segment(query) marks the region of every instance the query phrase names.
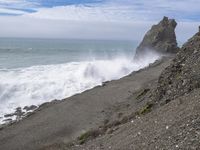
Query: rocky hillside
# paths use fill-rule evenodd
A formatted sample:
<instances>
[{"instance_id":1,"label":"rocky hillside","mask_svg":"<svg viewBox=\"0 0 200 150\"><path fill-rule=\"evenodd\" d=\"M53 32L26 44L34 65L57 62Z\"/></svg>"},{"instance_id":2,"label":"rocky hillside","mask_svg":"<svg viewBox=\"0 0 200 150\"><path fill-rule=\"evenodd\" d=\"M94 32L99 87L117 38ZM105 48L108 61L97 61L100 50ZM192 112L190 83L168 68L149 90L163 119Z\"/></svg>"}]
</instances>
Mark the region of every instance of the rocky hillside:
<instances>
[{"instance_id":1,"label":"rocky hillside","mask_svg":"<svg viewBox=\"0 0 200 150\"><path fill-rule=\"evenodd\" d=\"M168 17L164 17L157 25L153 25L151 29L146 33L142 41L138 47L137 48L135 58L137 58L144 55L145 52L149 50L153 50L160 53L177 53L177 52L179 49L177 45L176 37L175 33L175 29L177 25L176 21L173 19L168 19Z\"/></svg>"},{"instance_id":2,"label":"rocky hillside","mask_svg":"<svg viewBox=\"0 0 200 150\"><path fill-rule=\"evenodd\" d=\"M80 145L73 146L69 149L76 150L82 149L89 150L105 150L109 149L114 150L138 150L142 149L147 150L159 150L163 149L170 150L200 150L200 75L200 29L199 32L186 42L177 54L169 66L165 69L164 69L159 77L155 87L152 87L152 83L149 88L145 88L134 97L133 93L131 104L133 102L132 109L128 110L133 113L128 118L109 127L108 131L99 134L84 143ZM140 107L136 110L134 109L138 106ZM120 113L120 109L118 109L118 113Z\"/></svg>"},{"instance_id":3,"label":"rocky hillside","mask_svg":"<svg viewBox=\"0 0 200 150\"><path fill-rule=\"evenodd\" d=\"M158 82L158 86L156 92L156 100L161 101L165 103L170 101L184 94L186 94L190 92L195 89L200 88L200 31L196 34L190 39L185 43L169 67L166 68L162 73L160 77Z\"/></svg>"}]
</instances>

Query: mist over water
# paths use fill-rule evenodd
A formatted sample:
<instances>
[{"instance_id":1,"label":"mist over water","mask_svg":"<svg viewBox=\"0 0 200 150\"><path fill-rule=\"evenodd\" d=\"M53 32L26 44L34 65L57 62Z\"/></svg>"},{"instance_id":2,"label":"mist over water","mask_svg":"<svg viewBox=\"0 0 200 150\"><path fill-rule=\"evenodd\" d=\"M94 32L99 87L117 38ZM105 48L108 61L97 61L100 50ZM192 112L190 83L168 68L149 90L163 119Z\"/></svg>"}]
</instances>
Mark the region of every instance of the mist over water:
<instances>
[{"instance_id":1,"label":"mist over water","mask_svg":"<svg viewBox=\"0 0 200 150\"><path fill-rule=\"evenodd\" d=\"M10 38L12 39L6 38L0 38L0 69L5 68L17 68L28 67L38 65L60 64L68 62L90 61L94 59L96 60L98 59L102 60L103 59L109 59L123 55L131 57L133 56L135 46L137 45L137 41L117 41L95 40L78 40L56 39L24 39Z\"/></svg>"},{"instance_id":2,"label":"mist over water","mask_svg":"<svg viewBox=\"0 0 200 150\"><path fill-rule=\"evenodd\" d=\"M144 67L158 59L160 55L150 52L138 61L133 61L134 47L131 43L125 41L118 42L112 41L108 42L102 41L71 41L66 44L59 41L57 46L55 40L52 48L52 41L43 45L42 44L44 41L37 42L33 41L23 47L17 47L18 42L15 41L12 48L1 47L0 56L0 62L1 66L0 73L0 117L3 117L5 114L13 112L17 107L21 107L33 105L39 105L45 102L51 101L55 99L61 100L62 99L84 91L90 89L107 81L118 79ZM17 56L17 60L13 58ZM1 121L5 118L0 118ZM23 43L28 43L19 41Z\"/></svg>"}]
</instances>

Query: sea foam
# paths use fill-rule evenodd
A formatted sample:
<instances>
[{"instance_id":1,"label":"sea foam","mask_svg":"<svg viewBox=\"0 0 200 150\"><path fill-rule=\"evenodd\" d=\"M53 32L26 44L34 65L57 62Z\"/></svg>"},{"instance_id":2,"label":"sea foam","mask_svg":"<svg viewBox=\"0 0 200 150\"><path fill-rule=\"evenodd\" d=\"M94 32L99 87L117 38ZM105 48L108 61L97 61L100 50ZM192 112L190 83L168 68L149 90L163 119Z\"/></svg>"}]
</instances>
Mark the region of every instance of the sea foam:
<instances>
[{"instance_id":1,"label":"sea foam","mask_svg":"<svg viewBox=\"0 0 200 150\"><path fill-rule=\"evenodd\" d=\"M26 68L6 69L0 70L0 122L2 123L5 114L12 113L18 107L22 107L32 105L39 105L45 102L48 102L56 99L60 100L92 88L103 83L103 82L118 79L144 67L158 59L160 56L154 53L149 53L146 57L136 62L126 57L122 57L114 58L110 60L99 60L76 62L72 62L64 64L34 66Z\"/></svg>"}]
</instances>

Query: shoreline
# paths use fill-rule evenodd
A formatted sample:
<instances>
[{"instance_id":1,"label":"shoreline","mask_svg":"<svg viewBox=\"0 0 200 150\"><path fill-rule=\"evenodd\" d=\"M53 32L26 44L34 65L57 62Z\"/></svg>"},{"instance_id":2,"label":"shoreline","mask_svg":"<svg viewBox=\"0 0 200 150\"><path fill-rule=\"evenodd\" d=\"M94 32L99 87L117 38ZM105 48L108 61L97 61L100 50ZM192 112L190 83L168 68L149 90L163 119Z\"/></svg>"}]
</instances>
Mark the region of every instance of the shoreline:
<instances>
[{"instance_id":1,"label":"shoreline","mask_svg":"<svg viewBox=\"0 0 200 150\"><path fill-rule=\"evenodd\" d=\"M113 122L118 119L125 116L130 115L130 113L142 106L145 102L140 102L137 104L136 102L132 102L131 99L147 87L151 88L155 85L158 78L161 72L165 67L169 65L171 58L168 57L154 63L148 67L144 68L118 80L109 81L100 86L95 87L92 89L84 91L83 93L77 94L61 101L57 101L46 103L42 105L27 117L23 119L16 123L14 123L1 129L0 134L0 144L4 148L12 150L18 148L21 150L26 149L35 149L40 148L53 143L62 142L67 143L74 140L87 131L93 129L98 128L106 123ZM19 138L24 144L22 145L15 141ZM10 139L9 136L14 134L15 136ZM42 143L38 145L34 143L40 142ZM130 110L133 106L134 109ZM11 143L13 144L8 144L7 142ZM2 144L2 139L4 141ZM123 112L118 111L122 110Z\"/></svg>"},{"instance_id":2,"label":"shoreline","mask_svg":"<svg viewBox=\"0 0 200 150\"><path fill-rule=\"evenodd\" d=\"M146 68L150 66L149 65L153 64L161 59L163 58L161 57L167 57L167 54L166 56L162 56L153 62L151 60L149 64L145 63L145 65L143 67L141 66L136 69L136 71L133 71L130 73L117 79L113 79L108 81L102 82L101 85L97 85L90 88L83 90L85 91L79 92L74 92L76 93L72 95L62 99L53 99L49 101L49 100L45 102L45 101L39 105L35 104L25 106L21 107L16 106L13 110L12 112L4 114L5 115L0 118L2 119L0 124L0 128L2 128L2 126L7 126L7 125L15 123L30 115L31 115L32 111L34 113L35 110L46 104L53 103L57 101L62 101L66 99L76 95L81 94L89 90L92 90L94 88L104 86L108 83L114 81L119 80L134 73L135 72L137 72ZM139 62L135 62L136 64Z\"/></svg>"}]
</instances>

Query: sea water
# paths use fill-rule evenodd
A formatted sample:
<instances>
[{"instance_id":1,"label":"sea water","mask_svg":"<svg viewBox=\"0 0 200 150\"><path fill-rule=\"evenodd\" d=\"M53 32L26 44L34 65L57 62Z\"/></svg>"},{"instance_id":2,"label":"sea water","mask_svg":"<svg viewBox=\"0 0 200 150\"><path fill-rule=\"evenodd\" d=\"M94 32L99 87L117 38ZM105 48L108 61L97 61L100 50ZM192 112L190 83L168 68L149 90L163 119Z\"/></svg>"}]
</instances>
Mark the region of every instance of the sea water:
<instances>
[{"instance_id":1,"label":"sea water","mask_svg":"<svg viewBox=\"0 0 200 150\"><path fill-rule=\"evenodd\" d=\"M138 62L133 61L136 45L139 44L135 41L97 40L79 40L57 39L28 39L0 38L0 122L1 124L5 114L12 113L17 107L21 107L33 105L37 105L57 99L60 100L102 84L103 82L118 79L144 67L153 62L160 57L156 54L151 53Z\"/></svg>"}]
</instances>

